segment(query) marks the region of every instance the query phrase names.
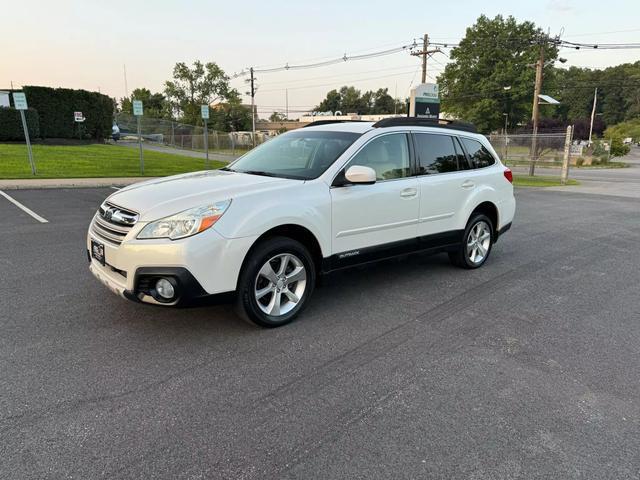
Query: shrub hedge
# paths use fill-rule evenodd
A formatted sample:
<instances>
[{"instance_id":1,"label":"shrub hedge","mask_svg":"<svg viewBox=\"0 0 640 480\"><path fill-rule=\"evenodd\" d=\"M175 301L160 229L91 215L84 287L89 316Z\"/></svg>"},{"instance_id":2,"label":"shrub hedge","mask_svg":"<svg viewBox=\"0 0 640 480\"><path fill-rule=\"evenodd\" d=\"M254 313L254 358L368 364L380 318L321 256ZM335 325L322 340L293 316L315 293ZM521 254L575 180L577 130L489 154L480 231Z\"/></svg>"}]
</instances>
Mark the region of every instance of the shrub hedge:
<instances>
[{"instance_id":1,"label":"shrub hedge","mask_svg":"<svg viewBox=\"0 0 640 480\"><path fill-rule=\"evenodd\" d=\"M86 139L101 140L110 136L112 127L114 106L111 98L96 92L80 90L34 86L25 86L22 90L25 94L30 108L37 111L39 123L39 134L40 138ZM74 111L81 111L86 119L84 123L75 123L74 118Z\"/></svg>"},{"instance_id":2,"label":"shrub hedge","mask_svg":"<svg viewBox=\"0 0 640 480\"><path fill-rule=\"evenodd\" d=\"M19 111L13 108L0 107L0 141L25 141L24 133ZM25 112L30 138L35 139L40 137L40 133L38 112L31 108Z\"/></svg>"}]
</instances>

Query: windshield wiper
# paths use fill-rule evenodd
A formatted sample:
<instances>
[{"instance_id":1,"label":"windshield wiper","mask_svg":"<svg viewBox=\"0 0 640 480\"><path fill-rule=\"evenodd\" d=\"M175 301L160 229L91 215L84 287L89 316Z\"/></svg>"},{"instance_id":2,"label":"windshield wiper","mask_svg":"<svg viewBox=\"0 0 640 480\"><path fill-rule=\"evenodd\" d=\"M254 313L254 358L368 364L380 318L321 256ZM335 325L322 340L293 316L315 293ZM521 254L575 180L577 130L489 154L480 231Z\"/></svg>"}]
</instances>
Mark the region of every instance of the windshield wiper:
<instances>
[{"instance_id":1,"label":"windshield wiper","mask_svg":"<svg viewBox=\"0 0 640 480\"><path fill-rule=\"evenodd\" d=\"M218 170L225 171L234 172L236 171L228 167L223 167Z\"/></svg>"},{"instance_id":2,"label":"windshield wiper","mask_svg":"<svg viewBox=\"0 0 640 480\"><path fill-rule=\"evenodd\" d=\"M273 173L264 171L256 170L240 170L237 172L247 174L264 176L271 177L279 177L279 176Z\"/></svg>"}]
</instances>

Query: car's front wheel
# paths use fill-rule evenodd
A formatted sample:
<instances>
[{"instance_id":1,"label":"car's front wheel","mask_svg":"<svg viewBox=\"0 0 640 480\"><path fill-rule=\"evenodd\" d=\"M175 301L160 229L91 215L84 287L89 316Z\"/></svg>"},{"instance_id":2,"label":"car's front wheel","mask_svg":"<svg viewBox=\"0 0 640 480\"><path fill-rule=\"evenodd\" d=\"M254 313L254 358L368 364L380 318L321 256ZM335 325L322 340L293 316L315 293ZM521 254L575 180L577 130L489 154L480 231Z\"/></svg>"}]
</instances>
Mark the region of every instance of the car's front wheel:
<instances>
[{"instance_id":1,"label":"car's front wheel","mask_svg":"<svg viewBox=\"0 0 640 480\"><path fill-rule=\"evenodd\" d=\"M246 262L240 275L238 289L237 310L241 317L263 327L277 327L289 323L302 311L311 295L315 285L315 268L311 255L304 245L288 237L273 237L261 243L254 248Z\"/></svg>"}]
</instances>

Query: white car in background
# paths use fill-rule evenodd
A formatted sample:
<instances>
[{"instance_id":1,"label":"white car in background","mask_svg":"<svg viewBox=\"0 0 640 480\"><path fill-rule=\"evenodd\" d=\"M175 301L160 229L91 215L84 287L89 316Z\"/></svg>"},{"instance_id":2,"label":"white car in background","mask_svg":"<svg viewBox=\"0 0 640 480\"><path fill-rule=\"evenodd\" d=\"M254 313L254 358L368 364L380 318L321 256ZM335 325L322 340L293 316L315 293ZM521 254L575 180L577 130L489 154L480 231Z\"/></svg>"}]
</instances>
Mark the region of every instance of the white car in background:
<instances>
[{"instance_id":1,"label":"white car in background","mask_svg":"<svg viewBox=\"0 0 640 480\"><path fill-rule=\"evenodd\" d=\"M447 252L453 264L473 270L487 262L493 244L511 225L515 210L511 171L503 166L487 139L470 126L459 122L436 122L413 118L394 118L375 122L315 122L307 127L281 135L252 150L222 170L198 172L142 182L116 191L103 202L91 223L86 241L92 273L114 292L132 300L166 306L183 305L233 294L241 316L267 328L289 323L308 304L319 275L350 266L413 252Z\"/></svg>"}]
</instances>

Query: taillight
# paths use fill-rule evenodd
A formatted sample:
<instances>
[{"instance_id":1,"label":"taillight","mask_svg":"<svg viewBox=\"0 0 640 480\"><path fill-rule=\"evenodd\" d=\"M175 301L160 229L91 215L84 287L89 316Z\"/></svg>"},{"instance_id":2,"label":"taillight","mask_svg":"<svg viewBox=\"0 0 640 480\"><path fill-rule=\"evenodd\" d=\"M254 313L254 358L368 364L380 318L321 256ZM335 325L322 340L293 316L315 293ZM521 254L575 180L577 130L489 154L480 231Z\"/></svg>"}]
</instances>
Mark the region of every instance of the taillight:
<instances>
[{"instance_id":1,"label":"taillight","mask_svg":"<svg viewBox=\"0 0 640 480\"><path fill-rule=\"evenodd\" d=\"M505 169L503 173L504 173L504 177L511 183L513 183L513 174L511 170L512 169L506 168Z\"/></svg>"}]
</instances>

